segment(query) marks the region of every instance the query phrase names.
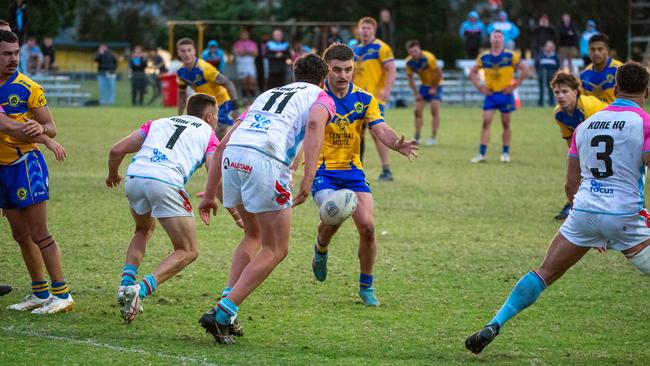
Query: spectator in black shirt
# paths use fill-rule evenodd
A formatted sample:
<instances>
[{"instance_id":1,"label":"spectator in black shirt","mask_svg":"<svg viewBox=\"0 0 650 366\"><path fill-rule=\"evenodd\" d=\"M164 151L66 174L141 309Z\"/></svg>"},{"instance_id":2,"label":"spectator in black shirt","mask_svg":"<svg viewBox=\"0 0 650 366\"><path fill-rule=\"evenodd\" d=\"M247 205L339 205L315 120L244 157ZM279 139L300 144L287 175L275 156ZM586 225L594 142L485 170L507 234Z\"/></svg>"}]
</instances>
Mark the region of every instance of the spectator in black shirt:
<instances>
[{"instance_id":1,"label":"spectator in black shirt","mask_svg":"<svg viewBox=\"0 0 650 366\"><path fill-rule=\"evenodd\" d=\"M101 43L95 56L95 61L98 65L99 101L101 105L115 105L115 86L116 76L115 72L117 68L117 60L111 51L105 43Z\"/></svg>"},{"instance_id":2,"label":"spectator in black shirt","mask_svg":"<svg viewBox=\"0 0 650 366\"><path fill-rule=\"evenodd\" d=\"M48 72L57 71L58 68L55 62L56 58L56 51L53 45L53 41L51 37L45 37L42 45L41 50L43 57L43 64L42 71Z\"/></svg>"},{"instance_id":3,"label":"spectator in black shirt","mask_svg":"<svg viewBox=\"0 0 650 366\"><path fill-rule=\"evenodd\" d=\"M141 46L135 46L132 54L129 60L129 67L131 71L131 81L132 87L131 91L132 97L132 105L143 105L144 94L146 93L147 79L145 72L147 65L147 59L143 54Z\"/></svg>"},{"instance_id":4,"label":"spectator in black shirt","mask_svg":"<svg viewBox=\"0 0 650 366\"><path fill-rule=\"evenodd\" d=\"M548 106L554 106L554 98L550 83L555 74L560 68L560 62L555 50L555 45L553 41L548 40L545 45L542 52L535 57L535 67L539 83L539 99L538 104L540 107L544 107L544 94L547 93Z\"/></svg>"},{"instance_id":5,"label":"spectator in black shirt","mask_svg":"<svg viewBox=\"0 0 650 366\"><path fill-rule=\"evenodd\" d=\"M266 56L269 62L268 67L269 76L268 77L267 88L270 89L282 86L286 84L286 77L288 65L288 61L290 61L290 48L289 43L283 40L283 32L279 29L275 29L272 34L272 39L266 43Z\"/></svg>"},{"instance_id":6,"label":"spectator in black shirt","mask_svg":"<svg viewBox=\"0 0 650 366\"><path fill-rule=\"evenodd\" d=\"M386 43L390 46L393 51L397 49L395 30L395 23L392 18L389 10L384 8L385 9L381 9L380 14L379 21L377 25L376 37L380 39Z\"/></svg>"},{"instance_id":7,"label":"spectator in black shirt","mask_svg":"<svg viewBox=\"0 0 650 366\"><path fill-rule=\"evenodd\" d=\"M533 54L537 55L542 52L544 48L548 41L552 41L555 43L556 39L556 35L555 30L550 24L549 19L547 14L542 14L539 19L538 26L534 29L533 42Z\"/></svg>"},{"instance_id":8,"label":"spectator in black shirt","mask_svg":"<svg viewBox=\"0 0 650 366\"><path fill-rule=\"evenodd\" d=\"M577 56L578 35L579 35L577 28L573 23L570 15L565 12L562 16L562 21L558 29L559 33L559 52L558 54L560 62L560 67L564 67L565 61L568 61L568 67L571 72L573 69L571 60Z\"/></svg>"}]
</instances>

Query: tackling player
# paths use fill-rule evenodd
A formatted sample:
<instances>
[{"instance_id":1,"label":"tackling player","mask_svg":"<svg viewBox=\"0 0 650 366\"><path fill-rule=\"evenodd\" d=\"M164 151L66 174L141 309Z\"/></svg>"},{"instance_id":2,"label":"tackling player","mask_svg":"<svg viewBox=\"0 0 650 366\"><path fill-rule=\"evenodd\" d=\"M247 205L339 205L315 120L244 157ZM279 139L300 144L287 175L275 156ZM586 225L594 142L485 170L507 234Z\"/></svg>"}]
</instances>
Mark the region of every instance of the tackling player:
<instances>
[{"instance_id":1,"label":"tackling player","mask_svg":"<svg viewBox=\"0 0 650 366\"><path fill-rule=\"evenodd\" d=\"M423 126L423 118L422 114L425 102L430 104L432 119L432 135L427 141L428 146L437 145L436 137L440 122L439 117L439 107L442 95L442 71L438 66L437 59L431 52L422 50L419 41L415 40L411 40L406 43L406 47L409 54L406 60L406 71L409 84L416 98L415 111L415 139L418 144L420 143L422 124ZM412 73L417 73L421 82L419 89L417 87Z\"/></svg>"},{"instance_id":2,"label":"tackling player","mask_svg":"<svg viewBox=\"0 0 650 366\"><path fill-rule=\"evenodd\" d=\"M213 164L222 168L209 171L204 198L200 205L201 218L209 224L211 210L214 215L218 206L216 187L223 174L223 207L238 208L244 223L244 236L233 256L228 283L217 305L201 317L200 323L219 343L228 344L235 343L231 334L239 332L231 327L237 318L238 307L270 274L287 255L291 223L292 207L303 203L308 197L317 166L317 162L323 139L325 125L334 115L334 102L321 88L327 73L327 66L320 56L309 54L299 58L294 64L294 83L282 87L270 89L259 96L226 136L213 158ZM304 173L297 196L292 197L290 166L304 139Z\"/></svg>"},{"instance_id":3,"label":"tackling player","mask_svg":"<svg viewBox=\"0 0 650 366\"><path fill-rule=\"evenodd\" d=\"M353 218L359 235L360 285L359 294L365 305L380 306L373 286L373 270L376 254L376 242L374 232L373 214L374 204L369 185L366 181L360 157L360 143L363 129L367 126L374 137L383 144L409 158L416 155L417 146L415 140L404 141L404 136L400 137L384 122L376 98L371 94L351 83L354 67L354 54L351 48L342 44L334 44L325 51L323 56L330 68L324 88L336 104L336 115L325 128L325 137L318 164L318 168L311 191L315 202L319 207L335 190L350 189L356 193L358 202ZM327 274L328 245L340 226L327 225L321 222L316 236L312 266L316 280L325 281Z\"/></svg>"},{"instance_id":4,"label":"tackling player","mask_svg":"<svg viewBox=\"0 0 650 366\"><path fill-rule=\"evenodd\" d=\"M187 104L187 114L148 122L112 147L108 161L109 170L105 185L116 188L123 179L117 170L126 154L137 152L128 167L126 174L125 190L135 224L135 231L128 248L117 298L125 322L131 322L141 310L141 301L155 291L158 286L175 275L197 258L198 252L195 223L189 197L183 187L195 170L204 163L210 172L210 158L219 144L214 131L217 124L217 103L215 97L198 92L189 98ZM136 284L137 271L145 255L147 242L153 233L156 218L160 223L173 243L174 251L164 259L154 271Z\"/></svg>"},{"instance_id":5,"label":"tackling player","mask_svg":"<svg viewBox=\"0 0 650 366\"><path fill-rule=\"evenodd\" d=\"M486 162L486 153L490 135L490 129L493 117L498 109L501 113L501 119L503 128L502 139L503 144L500 161L506 163L510 162L509 148L511 139L510 114L516 110L513 92L524 80L527 74L527 67L525 63L520 61L520 54L504 48L504 36L501 31L495 30L490 34L490 49L480 54L470 72L470 79L472 83L485 97L483 105L483 121L480 142L479 154L471 159L472 163ZM485 85L480 82L479 69L484 69L485 79ZM513 82L516 69L519 69L519 77Z\"/></svg>"},{"instance_id":6,"label":"tackling player","mask_svg":"<svg viewBox=\"0 0 650 366\"><path fill-rule=\"evenodd\" d=\"M591 95L608 104L612 103L615 98L614 91L616 70L623 63L609 57L609 38L604 34L597 34L590 38L588 44L588 52L591 63L580 73L580 77L585 95Z\"/></svg>"},{"instance_id":7,"label":"tackling player","mask_svg":"<svg viewBox=\"0 0 650 366\"><path fill-rule=\"evenodd\" d=\"M390 46L375 37L377 27L377 23L372 17L364 17L358 21L358 26L360 43L354 48L356 68L355 66L354 83L377 98L382 117L384 114L385 104L388 102L396 76L396 71L393 52ZM382 181L392 181L393 177L390 168L388 147L378 142L374 134L373 137L382 165L382 172L377 180ZM361 151L361 160L365 149L364 139L362 134Z\"/></svg>"},{"instance_id":8,"label":"tackling player","mask_svg":"<svg viewBox=\"0 0 650 366\"><path fill-rule=\"evenodd\" d=\"M465 344L466 348L474 353L480 353L498 334L507 321L535 302L544 290L557 280L592 248L605 247L621 252L631 263L646 275L650 275L650 231L647 211L643 210L646 171L650 163L650 116L642 108L648 97L648 84L650 76L644 66L633 61L620 66L616 75L615 100L612 104L585 121L575 129L569 151L566 184L567 197L574 207L553 240L540 267L522 277L512 290L506 301L493 319L481 330L467 338Z\"/></svg>"},{"instance_id":9,"label":"tackling player","mask_svg":"<svg viewBox=\"0 0 650 366\"><path fill-rule=\"evenodd\" d=\"M20 247L22 255L32 281L32 294L27 296L19 303L10 305L9 309L23 311L31 310L35 314L46 314L72 311L75 306L63 273L61 255L58 245L49 231L47 220L47 201L49 197L48 169L44 159L35 142L45 143L48 148L54 151L57 159L61 161L65 158L65 150L51 139L56 135L57 131L41 86L37 84L18 71L19 51L18 38L14 33L0 30L0 192L0 206L10 225L13 237ZM45 279L44 266L49 273L51 282L49 286Z\"/></svg>"},{"instance_id":10,"label":"tackling player","mask_svg":"<svg viewBox=\"0 0 650 366\"><path fill-rule=\"evenodd\" d=\"M550 82L555 98L558 104L555 108L554 113L556 122L560 128L562 136L566 141L569 147L575 129L578 125L595 113L605 108L607 104L592 96L585 95L580 92L580 80L575 76L569 73L563 72L558 72ZM564 220L568 215L571 207L568 202L554 218L558 220Z\"/></svg>"}]
</instances>

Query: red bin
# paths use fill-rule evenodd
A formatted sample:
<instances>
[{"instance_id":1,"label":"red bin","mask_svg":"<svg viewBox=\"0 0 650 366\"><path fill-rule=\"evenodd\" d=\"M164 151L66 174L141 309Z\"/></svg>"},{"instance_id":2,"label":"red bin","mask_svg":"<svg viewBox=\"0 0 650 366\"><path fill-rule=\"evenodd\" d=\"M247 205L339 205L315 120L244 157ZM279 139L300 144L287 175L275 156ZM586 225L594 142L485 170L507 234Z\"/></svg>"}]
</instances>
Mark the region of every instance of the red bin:
<instances>
[{"instance_id":1,"label":"red bin","mask_svg":"<svg viewBox=\"0 0 650 366\"><path fill-rule=\"evenodd\" d=\"M163 106L170 107L174 107L178 105L178 92L177 77L175 73L166 73L159 76L161 81L162 97Z\"/></svg>"}]
</instances>

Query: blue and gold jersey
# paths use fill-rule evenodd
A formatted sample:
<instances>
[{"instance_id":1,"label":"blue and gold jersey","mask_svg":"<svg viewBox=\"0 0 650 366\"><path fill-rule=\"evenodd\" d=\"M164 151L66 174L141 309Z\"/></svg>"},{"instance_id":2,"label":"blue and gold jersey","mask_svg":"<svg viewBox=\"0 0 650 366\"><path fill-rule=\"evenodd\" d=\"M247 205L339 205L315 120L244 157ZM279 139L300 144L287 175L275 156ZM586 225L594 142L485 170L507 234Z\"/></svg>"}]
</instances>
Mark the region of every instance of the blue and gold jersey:
<instances>
[{"instance_id":1,"label":"blue and gold jersey","mask_svg":"<svg viewBox=\"0 0 650 366\"><path fill-rule=\"evenodd\" d=\"M484 70L485 84L488 89L493 92L499 92L511 85L514 78L515 71L520 61L520 55L517 53L508 49L504 49L499 55L492 55L489 49L477 57L476 64Z\"/></svg>"},{"instance_id":2,"label":"blue and gold jersey","mask_svg":"<svg viewBox=\"0 0 650 366\"><path fill-rule=\"evenodd\" d=\"M23 123L28 119L33 119L32 110L34 109L46 106L47 102L42 87L17 70L5 83L0 86L0 104L6 115L15 120ZM0 134L0 165L8 165L16 161L27 152L38 149L35 143L27 142L6 135Z\"/></svg>"},{"instance_id":3,"label":"blue and gold jersey","mask_svg":"<svg viewBox=\"0 0 650 366\"><path fill-rule=\"evenodd\" d=\"M385 85L386 74L383 68L385 64L395 61L392 49L385 43L378 39L376 39L364 47L361 43L354 48L355 71L354 72L354 84L376 97L383 89ZM387 101L377 100L382 104Z\"/></svg>"},{"instance_id":4,"label":"blue and gold jersey","mask_svg":"<svg viewBox=\"0 0 650 366\"><path fill-rule=\"evenodd\" d=\"M562 137L565 139L571 139L574 131L577 126L584 121L607 106L608 105L595 97L584 95L578 95L578 99L576 103L576 107L573 114L569 114L558 105L555 108L554 113L556 121L561 130Z\"/></svg>"},{"instance_id":5,"label":"blue and gold jersey","mask_svg":"<svg viewBox=\"0 0 650 366\"><path fill-rule=\"evenodd\" d=\"M221 85L216 83L216 79L220 72L213 66L207 62L197 58L192 69L188 69L183 66L177 70L177 80L179 87L184 87L188 85L196 92L208 94L213 96L217 99L218 105L221 105L230 99L227 89Z\"/></svg>"},{"instance_id":6,"label":"blue and gold jersey","mask_svg":"<svg viewBox=\"0 0 650 366\"><path fill-rule=\"evenodd\" d=\"M414 59L409 56L406 59L406 72L410 77L413 73L417 73L423 86L427 86L432 87L436 81L434 78L435 77L434 72L438 67L437 58L430 52L426 51L422 51L422 56L418 59ZM439 80L437 85L442 85L442 75Z\"/></svg>"},{"instance_id":7,"label":"blue and gold jersey","mask_svg":"<svg viewBox=\"0 0 650 366\"><path fill-rule=\"evenodd\" d=\"M610 57L604 69L598 72L593 69L593 64L589 64L580 74L580 77L585 95L591 95L610 105L615 99L614 91L615 83L615 76L617 68L623 64L619 61L611 58Z\"/></svg>"},{"instance_id":8,"label":"blue and gold jersey","mask_svg":"<svg viewBox=\"0 0 650 366\"><path fill-rule=\"evenodd\" d=\"M362 133L362 128L366 125L370 127L384 122L377 100L373 95L351 83L348 92L343 98L339 98L331 91L328 83L326 81L325 90L334 101L336 106L336 114L326 126L324 139L319 162L319 170L348 170L356 168L363 169L360 157L360 145Z\"/></svg>"}]
</instances>

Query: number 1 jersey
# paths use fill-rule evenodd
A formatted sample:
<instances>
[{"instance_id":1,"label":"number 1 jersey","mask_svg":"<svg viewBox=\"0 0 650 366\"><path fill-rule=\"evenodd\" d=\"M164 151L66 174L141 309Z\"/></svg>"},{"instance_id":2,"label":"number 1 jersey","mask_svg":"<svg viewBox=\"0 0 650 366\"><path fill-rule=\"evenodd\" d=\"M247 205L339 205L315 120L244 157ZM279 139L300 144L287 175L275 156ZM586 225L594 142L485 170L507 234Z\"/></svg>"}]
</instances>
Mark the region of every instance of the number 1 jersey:
<instances>
[{"instance_id":1,"label":"number 1 jersey","mask_svg":"<svg viewBox=\"0 0 650 366\"><path fill-rule=\"evenodd\" d=\"M179 116L150 121L142 125L138 131L144 136L145 140L141 148L132 159L127 171L127 175L137 177L158 180L182 188L194 171L203 164L207 155L215 152L219 143L214 131L208 124L199 118L188 115Z\"/></svg>"},{"instance_id":2,"label":"number 1 jersey","mask_svg":"<svg viewBox=\"0 0 650 366\"><path fill-rule=\"evenodd\" d=\"M268 90L256 98L248 110L240 118L242 122L229 138L228 146L241 146L254 149L275 159L287 165L291 164L304 138L308 113L313 104L322 104L330 112L330 118L335 115L335 106L331 98L326 92L316 85L304 82L296 82L285 86Z\"/></svg>"},{"instance_id":3,"label":"number 1 jersey","mask_svg":"<svg viewBox=\"0 0 650 366\"><path fill-rule=\"evenodd\" d=\"M650 115L632 101L617 98L609 107L593 115L577 127L573 136L569 154L579 158L582 179L579 189L574 199L573 210L613 215L636 215L643 206L646 169L643 159L643 152L650 152Z\"/></svg>"}]
</instances>

